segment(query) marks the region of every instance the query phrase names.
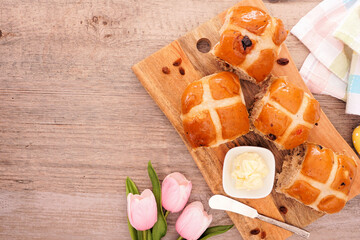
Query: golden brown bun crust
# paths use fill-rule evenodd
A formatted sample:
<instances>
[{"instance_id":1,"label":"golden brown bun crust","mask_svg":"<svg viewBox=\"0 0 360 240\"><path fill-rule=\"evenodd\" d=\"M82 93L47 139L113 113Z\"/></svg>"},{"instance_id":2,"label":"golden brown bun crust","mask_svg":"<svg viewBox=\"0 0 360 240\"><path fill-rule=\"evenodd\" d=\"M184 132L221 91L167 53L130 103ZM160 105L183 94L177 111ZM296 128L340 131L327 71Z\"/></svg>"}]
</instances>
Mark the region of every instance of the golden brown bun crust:
<instances>
[{"instance_id":1,"label":"golden brown bun crust","mask_svg":"<svg viewBox=\"0 0 360 240\"><path fill-rule=\"evenodd\" d=\"M188 86L185 90L182 96L181 103L182 101L182 114L185 114L189 112L194 106L198 105L202 102L203 90L202 82L194 82Z\"/></svg>"},{"instance_id":2,"label":"golden brown bun crust","mask_svg":"<svg viewBox=\"0 0 360 240\"><path fill-rule=\"evenodd\" d=\"M190 145L194 147L209 146L215 142L216 140L216 130L211 118L209 111L202 111L202 112L192 118L186 118L183 120L183 124L184 130L188 140L190 143Z\"/></svg>"},{"instance_id":3,"label":"golden brown bun crust","mask_svg":"<svg viewBox=\"0 0 360 240\"><path fill-rule=\"evenodd\" d=\"M318 205L318 208L319 210L330 214L338 212L345 206L346 202L345 200L337 198L335 195L330 195L323 198Z\"/></svg>"},{"instance_id":4,"label":"golden brown bun crust","mask_svg":"<svg viewBox=\"0 0 360 240\"><path fill-rule=\"evenodd\" d=\"M340 211L345 205L352 185L356 177L357 167L356 163L353 159L346 156L335 154L332 150L313 143L305 143L292 151L288 159L284 162L282 171L278 178L276 191L284 193L287 196L293 198L306 205L308 205L316 210L331 214Z\"/></svg>"},{"instance_id":5,"label":"golden brown bun crust","mask_svg":"<svg viewBox=\"0 0 360 240\"><path fill-rule=\"evenodd\" d=\"M318 197L320 193L320 190L314 187L310 184L305 181L301 180L296 180L293 185L290 186L286 191L287 194L298 200L306 205L312 204Z\"/></svg>"},{"instance_id":6,"label":"golden brown bun crust","mask_svg":"<svg viewBox=\"0 0 360 240\"><path fill-rule=\"evenodd\" d=\"M229 72L221 72L203 78L190 84L185 90L181 98L182 110L181 117L186 137L190 144L194 148L215 146L225 142L230 141L248 132L249 130L249 119L248 114L237 75Z\"/></svg>"}]
</instances>

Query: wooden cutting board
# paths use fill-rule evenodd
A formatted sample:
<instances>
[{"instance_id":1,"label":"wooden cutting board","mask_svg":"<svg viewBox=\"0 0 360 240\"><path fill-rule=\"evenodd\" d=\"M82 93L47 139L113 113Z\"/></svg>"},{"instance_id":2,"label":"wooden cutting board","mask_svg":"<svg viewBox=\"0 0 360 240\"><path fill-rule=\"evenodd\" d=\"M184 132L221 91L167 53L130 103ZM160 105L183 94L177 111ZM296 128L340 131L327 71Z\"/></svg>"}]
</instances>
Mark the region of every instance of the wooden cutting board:
<instances>
[{"instance_id":1,"label":"wooden cutting board","mask_svg":"<svg viewBox=\"0 0 360 240\"><path fill-rule=\"evenodd\" d=\"M188 84L210 74L221 71L221 69L211 54L200 52L197 45L208 42L213 46L220 38L219 31L225 18L225 11L214 18L198 27L147 58L136 64L132 68L139 80L170 121L180 135L204 177L211 190L215 194L225 194L222 187L222 170L224 157L227 151L235 146L244 145L262 146L272 150L276 159L276 171L280 172L283 159L287 152L277 150L273 144L251 132L246 135L231 142L214 148L203 148L193 151L186 141L180 117L181 103L181 95ZM273 191L267 198L253 200L239 199L241 201L257 209L260 213L289 223L303 228L323 215L295 201ZM309 141L321 144L340 153L344 153L355 158L360 165L360 160L351 148L337 131L323 112L318 126L314 127L309 137ZM244 239L260 239L260 234L255 236L250 234L251 230L257 228L266 233L266 239L284 239L291 236L290 232L255 219L245 217L232 213L228 213L234 223ZM279 57L286 57L291 61L285 67L275 64L272 74L276 76L288 76L288 80L311 94L302 79L285 45L283 45ZM260 90L257 86L249 82L241 81L246 103L248 108L252 105L254 96ZM238 4L256 6L267 11L261 0L243 0ZM360 177L352 186L351 198L360 193ZM178 58L182 59L181 67L172 65ZM285 215L278 210L281 206L285 206L288 211ZM171 73L167 74L162 72L162 67L168 67ZM180 73L180 67L184 70L183 74ZM276 16L276 12L271 14Z\"/></svg>"}]
</instances>

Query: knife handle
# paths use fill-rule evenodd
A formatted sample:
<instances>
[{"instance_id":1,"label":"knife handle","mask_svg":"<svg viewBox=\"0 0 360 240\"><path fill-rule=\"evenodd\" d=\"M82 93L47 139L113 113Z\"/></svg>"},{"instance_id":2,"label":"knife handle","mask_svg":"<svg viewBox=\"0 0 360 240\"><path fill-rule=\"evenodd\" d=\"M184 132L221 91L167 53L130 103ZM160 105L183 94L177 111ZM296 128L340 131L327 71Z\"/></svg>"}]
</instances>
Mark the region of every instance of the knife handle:
<instances>
[{"instance_id":1,"label":"knife handle","mask_svg":"<svg viewBox=\"0 0 360 240\"><path fill-rule=\"evenodd\" d=\"M284 222L279 221L260 214L255 218L258 218L260 220L264 221L282 228L292 232L304 238L308 239L310 235L310 233L302 229L286 223Z\"/></svg>"}]
</instances>

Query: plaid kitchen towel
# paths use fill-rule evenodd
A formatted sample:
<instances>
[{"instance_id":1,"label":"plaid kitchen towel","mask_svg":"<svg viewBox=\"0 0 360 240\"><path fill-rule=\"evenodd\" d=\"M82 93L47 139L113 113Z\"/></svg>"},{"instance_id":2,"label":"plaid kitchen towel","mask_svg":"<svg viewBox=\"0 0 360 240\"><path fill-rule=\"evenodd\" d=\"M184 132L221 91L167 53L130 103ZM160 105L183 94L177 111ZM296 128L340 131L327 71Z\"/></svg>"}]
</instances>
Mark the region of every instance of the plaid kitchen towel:
<instances>
[{"instance_id":1,"label":"plaid kitchen towel","mask_svg":"<svg viewBox=\"0 0 360 240\"><path fill-rule=\"evenodd\" d=\"M330 95L337 98L346 101L346 96L347 82L343 80L338 77L327 68L319 61L316 58L311 52L304 62L300 70L300 73L304 81L307 85L309 89L312 93Z\"/></svg>"},{"instance_id":2,"label":"plaid kitchen towel","mask_svg":"<svg viewBox=\"0 0 360 240\"><path fill-rule=\"evenodd\" d=\"M356 46L360 46L357 42L358 36L357 32L360 31L360 23L354 16L350 17L350 12L354 12L355 7L360 1L354 0L324 0L299 21L290 32L301 40L308 48L311 52L305 61L300 71L301 75L311 91L315 93L331 95L342 100L346 100L347 92L351 86L347 84L353 51L351 47ZM355 105L354 98L350 98L346 106L351 109L350 105ZM353 27L358 30L352 32ZM334 34L338 33L335 39ZM351 43L349 46L345 44ZM352 86L356 86L355 82Z\"/></svg>"},{"instance_id":3,"label":"plaid kitchen towel","mask_svg":"<svg viewBox=\"0 0 360 240\"><path fill-rule=\"evenodd\" d=\"M358 53L360 53L360 1L357 1L357 2L351 9L344 19L340 24L333 34L333 36L340 40L348 46L353 50Z\"/></svg>"},{"instance_id":4,"label":"plaid kitchen towel","mask_svg":"<svg viewBox=\"0 0 360 240\"><path fill-rule=\"evenodd\" d=\"M352 49L353 51L350 69L348 80L347 93L347 98L346 113L360 115L360 0L355 5L350 11L350 13L346 16L344 20L335 31L333 35L344 43Z\"/></svg>"},{"instance_id":5,"label":"plaid kitchen towel","mask_svg":"<svg viewBox=\"0 0 360 240\"><path fill-rule=\"evenodd\" d=\"M349 79L348 81L347 96L346 113L360 115L360 54L354 51L350 70Z\"/></svg>"}]
</instances>

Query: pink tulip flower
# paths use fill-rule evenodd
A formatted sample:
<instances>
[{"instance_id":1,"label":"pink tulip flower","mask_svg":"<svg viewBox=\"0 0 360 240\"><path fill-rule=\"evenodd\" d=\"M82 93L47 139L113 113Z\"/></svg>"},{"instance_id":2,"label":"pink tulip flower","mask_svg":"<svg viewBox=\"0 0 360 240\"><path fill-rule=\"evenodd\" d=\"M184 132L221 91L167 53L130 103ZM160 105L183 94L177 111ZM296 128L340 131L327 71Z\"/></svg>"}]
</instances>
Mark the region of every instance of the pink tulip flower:
<instances>
[{"instance_id":1,"label":"pink tulip flower","mask_svg":"<svg viewBox=\"0 0 360 240\"><path fill-rule=\"evenodd\" d=\"M153 193L149 189L145 189L141 194L141 195L129 193L127 197L127 212L130 223L133 227L139 231L144 231L152 228L157 221L157 207L155 198Z\"/></svg>"},{"instance_id":2,"label":"pink tulip flower","mask_svg":"<svg viewBox=\"0 0 360 240\"><path fill-rule=\"evenodd\" d=\"M170 174L163 180L162 185L162 206L167 210L174 213L179 212L184 208L189 198L192 187L192 183L185 178L185 176L177 172L175 172Z\"/></svg>"},{"instance_id":3,"label":"pink tulip flower","mask_svg":"<svg viewBox=\"0 0 360 240\"><path fill-rule=\"evenodd\" d=\"M188 205L184 210L176 222L176 229L180 236L188 240L195 240L199 238L205 231L209 226L212 220L212 215L208 215L204 210L204 208L201 202L197 201Z\"/></svg>"}]
</instances>

